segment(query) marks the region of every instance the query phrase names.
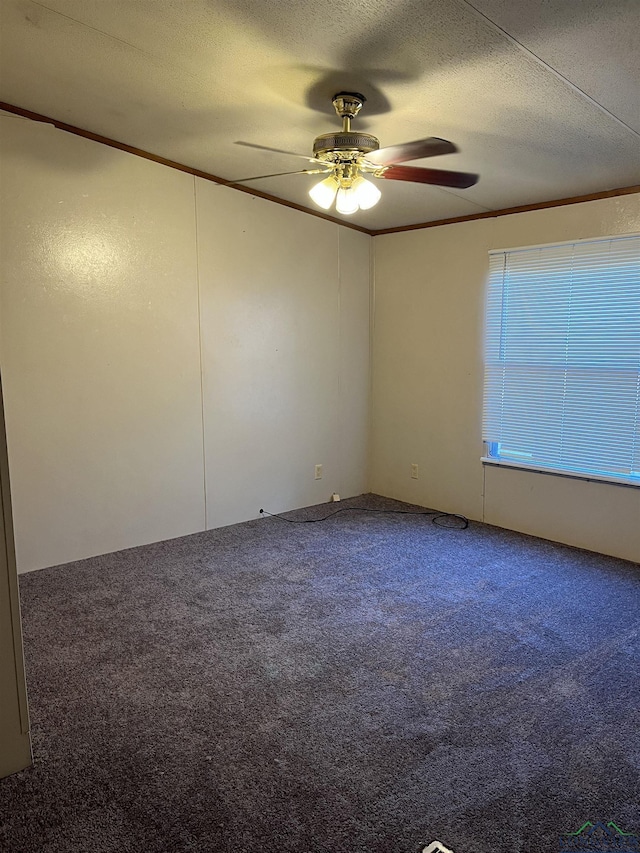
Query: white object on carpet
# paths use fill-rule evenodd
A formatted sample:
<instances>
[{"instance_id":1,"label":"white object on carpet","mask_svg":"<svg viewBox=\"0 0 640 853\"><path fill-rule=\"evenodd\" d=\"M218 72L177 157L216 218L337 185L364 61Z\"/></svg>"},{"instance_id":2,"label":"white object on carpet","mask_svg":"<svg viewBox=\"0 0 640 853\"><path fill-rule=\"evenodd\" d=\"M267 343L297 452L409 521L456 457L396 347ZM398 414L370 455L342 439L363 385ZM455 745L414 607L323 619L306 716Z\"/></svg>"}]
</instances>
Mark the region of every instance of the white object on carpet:
<instances>
[{"instance_id":1,"label":"white object on carpet","mask_svg":"<svg viewBox=\"0 0 640 853\"><path fill-rule=\"evenodd\" d=\"M453 851L446 847L439 841L434 841L423 849L422 853L453 853Z\"/></svg>"}]
</instances>

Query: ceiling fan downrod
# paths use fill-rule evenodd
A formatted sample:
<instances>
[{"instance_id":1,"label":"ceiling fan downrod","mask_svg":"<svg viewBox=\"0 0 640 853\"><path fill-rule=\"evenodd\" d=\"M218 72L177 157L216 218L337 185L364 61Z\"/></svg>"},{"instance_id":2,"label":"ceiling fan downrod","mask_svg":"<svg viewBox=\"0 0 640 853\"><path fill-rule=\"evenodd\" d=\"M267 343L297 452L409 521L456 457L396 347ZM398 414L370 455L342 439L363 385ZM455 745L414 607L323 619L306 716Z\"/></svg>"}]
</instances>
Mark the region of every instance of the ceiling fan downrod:
<instances>
[{"instance_id":1,"label":"ceiling fan downrod","mask_svg":"<svg viewBox=\"0 0 640 853\"><path fill-rule=\"evenodd\" d=\"M351 131L351 121L360 111L366 100L365 96L357 93L340 92L333 97L332 102L336 112L343 120L343 132L347 133Z\"/></svg>"}]
</instances>

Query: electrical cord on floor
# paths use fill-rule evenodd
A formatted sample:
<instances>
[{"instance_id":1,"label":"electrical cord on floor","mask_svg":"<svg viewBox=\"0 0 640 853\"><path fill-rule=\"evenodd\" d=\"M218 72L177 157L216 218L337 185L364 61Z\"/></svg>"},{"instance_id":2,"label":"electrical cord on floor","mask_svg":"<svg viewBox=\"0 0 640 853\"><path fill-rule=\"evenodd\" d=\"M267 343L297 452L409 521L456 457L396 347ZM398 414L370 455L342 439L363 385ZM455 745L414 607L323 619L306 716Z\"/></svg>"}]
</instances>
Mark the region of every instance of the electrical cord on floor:
<instances>
[{"instance_id":1,"label":"electrical cord on floor","mask_svg":"<svg viewBox=\"0 0 640 853\"><path fill-rule=\"evenodd\" d=\"M417 511L376 509L361 507L343 507L330 513L323 517L314 519L290 519L278 514L271 513L261 508L258 513L274 517L289 523L299 524L316 523L325 521L341 512L350 511L359 511L371 513L398 514L417 515L430 516L432 523L436 526L447 529L462 530L467 529L469 525L469 521L465 516L451 513L442 513L430 511ZM443 521L447 519L455 520L453 524Z\"/></svg>"}]
</instances>

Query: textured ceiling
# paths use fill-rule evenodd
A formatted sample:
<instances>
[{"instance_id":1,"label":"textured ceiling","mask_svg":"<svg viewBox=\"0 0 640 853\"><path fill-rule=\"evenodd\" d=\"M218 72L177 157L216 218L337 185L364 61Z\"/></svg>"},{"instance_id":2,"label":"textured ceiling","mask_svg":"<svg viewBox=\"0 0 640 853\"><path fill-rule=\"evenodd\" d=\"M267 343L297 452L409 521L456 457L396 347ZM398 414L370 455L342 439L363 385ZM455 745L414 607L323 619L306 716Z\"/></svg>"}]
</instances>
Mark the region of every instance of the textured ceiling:
<instances>
[{"instance_id":1,"label":"textured ceiling","mask_svg":"<svg viewBox=\"0 0 640 853\"><path fill-rule=\"evenodd\" d=\"M340 127L330 99L340 89L361 91L369 100L354 127L376 134L384 146L434 135L455 141L460 152L411 164L480 173L480 183L465 191L389 181L380 185L384 195L378 206L348 219L368 229L382 229L597 192L640 183L640 3L636 0L341 0L284 2L255 0L0 0L1 34L0 99L227 179L304 168L304 161L234 145L239 140L310 154L314 136ZM250 185L272 195L312 208L307 192L317 178L296 175L259 181Z\"/></svg>"}]
</instances>

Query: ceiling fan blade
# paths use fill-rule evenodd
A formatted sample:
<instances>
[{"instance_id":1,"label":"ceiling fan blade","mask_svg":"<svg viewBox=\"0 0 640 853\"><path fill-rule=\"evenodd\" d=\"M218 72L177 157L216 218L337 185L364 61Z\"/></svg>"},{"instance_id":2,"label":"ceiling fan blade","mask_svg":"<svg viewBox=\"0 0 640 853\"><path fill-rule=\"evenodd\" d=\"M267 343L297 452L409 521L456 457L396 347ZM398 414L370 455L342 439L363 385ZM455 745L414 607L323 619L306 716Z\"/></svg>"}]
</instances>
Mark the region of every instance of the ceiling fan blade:
<instances>
[{"instance_id":1,"label":"ceiling fan blade","mask_svg":"<svg viewBox=\"0 0 640 853\"><path fill-rule=\"evenodd\" d=\"M242 146L275 153L285 154L289 156L293 156L307 160L317 164L318 160L307 155L303 155L295 152L291 152L286 150L274 148L252 143L241 141L235 141L235 144Z\"/></svg>"},{"instance_id":2,"label":"ceiling fan blade","mask_svg":"<svg viewBox=\"0 0 640 853\"><path fill-rule=\"evenodd\" d=\"M390 166L380 177L384 179L424 183L439 186L458 188L468 188L477 183L479 176L475 174L461 172L404 166Z\"/></svg>"},{"instance_id":3,"label":"ceiling fan blade","mask_svg":"<svg viewBox=\"0 0 640 853\"><path fill-rule=\"evenodd\" d=\"M456 146L447 140L433 137L379 149L366 155L366 160L377 165L391 165L417 159L457 152Z\"/></svg>"},{"instance_id":4,"label":"ceiling fan blade","mask_svg":"<svg viewBox=\"0 0 640 853\"><path fill-rule=\"evenodd\" d=\"M327 173L327 170L321 169L316 169L314 170L300 170L254 176L227 181L215 181L220 186L230 186L262 179L281 176L301 174L308 174L312 175L317 174L323 174Z\"/></svg>"}]
</instances>

